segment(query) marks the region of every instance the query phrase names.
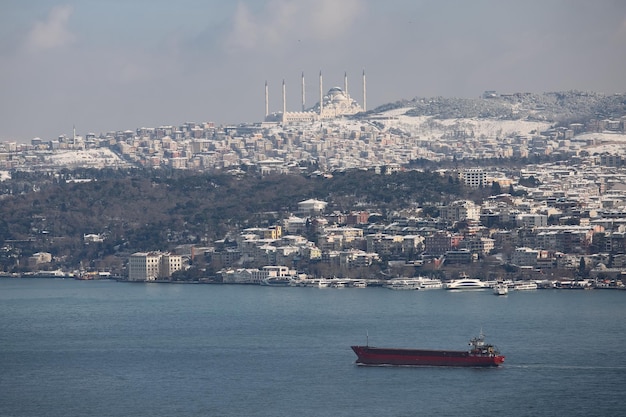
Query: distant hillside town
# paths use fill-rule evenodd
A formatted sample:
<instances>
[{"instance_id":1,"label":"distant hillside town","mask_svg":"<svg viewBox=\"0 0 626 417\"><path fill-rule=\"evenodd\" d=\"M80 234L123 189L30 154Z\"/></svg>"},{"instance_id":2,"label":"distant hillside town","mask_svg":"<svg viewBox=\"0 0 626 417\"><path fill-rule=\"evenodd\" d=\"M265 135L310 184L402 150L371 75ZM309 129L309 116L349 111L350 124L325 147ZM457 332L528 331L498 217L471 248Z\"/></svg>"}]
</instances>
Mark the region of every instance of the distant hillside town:
<instances>
[{"instance_id":1,"label":"distant hillside town","mask_svg":"<svg viewBox=\"0 0 626 417\"><path fill-rule=\"evenodd\" d=\"M499 95L495 92L487 92L478 99L416 99L383 106L367 112L346 91L334 86L324 95L320 94L320 101L307 111L289 112L284 101L282 112L270 113L266 103L266 122L219 127L210 122L187 122L177 126L144 127L131 130L96 133L62 135L53 139L33 138L29 144L10 142L0 143L0 170L15 170L54 171L83 167L104 168L138 167L183 169L204 171L237 169L243 166L262 172L297 172L303 166L316 166L322 172L346 169L382 166L405 166L416 160L439 161L473 159L549 157L553 159L594 156L597 160L604 156L616 163L623 159L626 112L624 96L604 96L574 92L562 93Z\"/></svg>"},{"instance_id":2,"label":"distant hillside town","mask_svg":"<svg viewBox=\"0 0 626 417\"><path fill-rule=\"evenodd\" d=\"M266 86L266 116L263 122L230 126L188 122L178 126L162 126L94 134L61 136L52 140L34 139L28 145L1 143L0 164L5 184L25 173L45 173L59 185L94 180L71 172L79 168L146 169L151 172L182 171L197 175L219 172L241 179L282 175L285 185L298 176L331 183L336 176L355 171L369 173L360 181L372 181L376 174L381 187L361 196L357 185L345 186L321 197L288 201L274 184L271 193L281 204L271 209L262 205L247 218L216 218L209 206L194 214L198 203L181 201L167 206L167 213L181 213L175 224L165 218L127 220L123 208L101 210L105 218L120 225L90 225L103 230L74 229L82 240L84 255L101 257L72 267L90 273L115 273L131 280L210 279L226 282L257 282L272 276L307 274L316 277L340 276L356 279L426 274L449 278L464 271L488 280L512 274L515 278L558 277L592 277L620 282L626 267L626 117L624 96L606 96L579 92L505 95L490 91L473 100L432 98L401 101L366 112L364 75L362 105L349 96L346 77L344 88L333 87L323 95L320 73L320 101L306 111L303 94L302 111L289 112L283 97L283 112L269 112ZM48 270L73 257L76 243L64 242L63 256L56 247L66 236L51 236L51 229L65 230L57 219L72 208L51 198L29 202L32 220L17 233L8 222L2 226L4 272ZM158 247L129 243L122 229L132 226L137 234L149 235L148 230L162 230L168 239ZM7 205L14 197L39 191L38 184L26 189L4 185L1 204ZM424 199L410 192L421 181L430 181L441 198ZM151 187L162 196L171 185L153 181ZM201 232L210 217L213 222L213 238ZM435 177L411 177L404 174L429 170ZM104 183L97 188L114 197L123 191L106 188ZM389 204L398 193L408 193L405 200ZM227 186L210 180L208 189ZM134 193L145 193L137 183L132 183ZM224 234L216 239L216 224Z\"/></svg>"}]
</instances>

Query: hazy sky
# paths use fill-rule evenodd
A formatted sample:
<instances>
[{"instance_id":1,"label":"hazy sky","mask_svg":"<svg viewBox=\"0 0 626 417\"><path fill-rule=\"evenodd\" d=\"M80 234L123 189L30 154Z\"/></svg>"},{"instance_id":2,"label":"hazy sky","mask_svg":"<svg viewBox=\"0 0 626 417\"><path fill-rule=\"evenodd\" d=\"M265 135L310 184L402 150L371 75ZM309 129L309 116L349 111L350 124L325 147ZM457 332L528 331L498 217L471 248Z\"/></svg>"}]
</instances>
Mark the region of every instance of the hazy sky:
<instances>
[{"instance_id":1,"label":"hazy sky","mask_svg":"<svg viewBox=\"0 0 626 417\"><path fill-rule=\"evenodd\" d=\"M261 121L264 115L264 82L269 82L270 111L281 111L281 81L287 81L287 110L300 110L300 72L305 72L307 105L312 106L319 95L318 74L323 71L324 91L335 85L343 87L343 73L348 72L350 94L361 103L361 71L367 71L367 108L414 96L478 97L485 89L503 92L537 92L573 90L619 93L626 92L626 0L279 0L0 0L0 141L29 142L34 136L49 140L61 134L71 134L73 124L79 134L131 129L144 126L177 125L186 121L213 121L218 124Z\"/></svg>"}]
</instances>

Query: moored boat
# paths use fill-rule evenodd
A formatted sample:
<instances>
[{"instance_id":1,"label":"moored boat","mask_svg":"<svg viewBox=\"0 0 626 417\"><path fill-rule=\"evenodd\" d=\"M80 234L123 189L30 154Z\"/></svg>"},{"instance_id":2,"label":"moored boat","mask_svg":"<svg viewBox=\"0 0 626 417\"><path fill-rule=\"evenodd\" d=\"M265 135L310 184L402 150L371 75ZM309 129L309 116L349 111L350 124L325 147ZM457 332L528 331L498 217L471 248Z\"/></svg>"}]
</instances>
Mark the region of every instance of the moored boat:
<instances>
[{"instance_id":1,"label":"moored boat","mask_svg":"<svg viewBox=\"0 0 626 417\"><path fill-rule=\"evenodd\" d=\"M441 280L439 279L429 278L423 277L419 277L415 280L419 282L420 288L421 289L439 289L443 288L443 284Z\"/></svg>"},{"instance_id":2,"label":"moored boat","mask_svg":"<svg viewBox=\"0 0 626 417\"><path fill-rule=\"evenodd\" d=\"M538 289L538 286L536 282L532 281L516 281L515 280L513 289L518 291L521 290L534 290Z\"/></svg>"},{"instance_id":3,"label":"moored boat","mask_svg":"<svg viewBox=\"0 0 626 417\"><path fill-rule=\"evenodd\" d=\"M498 283L500 284L496 284L493 288L493 291L495 295L507 295L508 293L508 287L507 285L503 283Z\"/></svg>"},{"instance_id":4,"label":"moored boat","mask_svg":"<svg viewBox=\"0 0 626 417\"><path fill-rule=\"evenodd\" d=\"M333 288L345 288L347 283L341 280L334 280L330 283L330 287Z\"/></svg>"},{"instance_id":5,"label":"moored boat","mask_svg":"<svg viewBox=\"0 0 626 417\"><path fill-rule=\"evenodd\" d=\"M320 278L315 284L314 286L320 288L328 288L330 285L330 281L324 278Z\"/></svg>"},{"instance_id":6,"label":"moored boat","mask_svg":"<svg viewBox=\"0 0 626 417\"><path fill-rule=\"evenodd\" d=\"M386 288L394 290L420 290L420 285L419 281L412 279L393 279L383 286Z\"/></svg>"},{"instance_id":7,"label":"moored boat","mask_svg":"<svg viewBox=\"0 0 626 417\"><path fill-rule=\"evenodd\" d=\"M493 345L485 343L482 332L478 337L472 338L469 343L470 349L466 351L431 350L418 349L384 348L372 347L368 344L364 346L350 346L358 358L356 363L360 365L382 365L405 366L448 366L471 367L493 367L501 365L505 358Z\"/></svg>"},{"instance_id":8,"label":"moored boat","mask_svg":"<svg viewBox=\"0 0 626 417\"><path fill-rule=\"evenodd\" d=\"M444 284L444 288L448 290L476 290L485 289L489 287L488 283L483 282L479 279L467 278L463 278L451 281Z\"/></svg>"},{"instance_id":9,"label":"moored boat","mask_svg":"<svg viewBox=\"0 0 626 417\"><path fill-rule=\"evenodd\" d=\"M268 277L262 280L261 280L260 284L264 286L292 286L293 280L291 277Z\"/></svg>"}]
</instances>

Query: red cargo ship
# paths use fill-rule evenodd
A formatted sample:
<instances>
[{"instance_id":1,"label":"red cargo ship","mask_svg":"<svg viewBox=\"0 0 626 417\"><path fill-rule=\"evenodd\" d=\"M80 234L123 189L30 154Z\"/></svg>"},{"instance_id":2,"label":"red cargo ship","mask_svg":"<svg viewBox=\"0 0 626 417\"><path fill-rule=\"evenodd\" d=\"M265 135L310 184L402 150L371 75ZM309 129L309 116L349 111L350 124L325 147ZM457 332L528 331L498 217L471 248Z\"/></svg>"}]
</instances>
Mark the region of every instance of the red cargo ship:
<instances>
[{"instance_id":1,"label":"red cargo ship","mask_svg":"<svg viewBox=\"0 0 626 417\"><path fill-rule=\"evenodd\" d=\"M367 346L350 346L358 357L356 363L363 365L425 366L451 366L474 367L493 367L501 365L505 358L493 345L484 343L484 336L482 333L477 337L471 339L469 343L470 347L468 351L429 350L417 349L380 348Z\"/></svg>"}]
</instances>

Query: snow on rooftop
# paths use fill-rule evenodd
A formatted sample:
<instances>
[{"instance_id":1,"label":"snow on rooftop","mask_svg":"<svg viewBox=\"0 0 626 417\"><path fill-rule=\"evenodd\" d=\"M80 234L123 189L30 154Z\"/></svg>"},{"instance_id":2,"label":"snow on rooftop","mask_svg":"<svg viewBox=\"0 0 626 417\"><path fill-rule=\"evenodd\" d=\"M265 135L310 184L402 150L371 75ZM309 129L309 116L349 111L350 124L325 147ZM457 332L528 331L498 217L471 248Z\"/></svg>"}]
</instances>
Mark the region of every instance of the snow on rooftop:
<instances>
[{"instance_id":1,"label":"snow on rooftop","mask_svg":"<svg viewBox=\"0 0 626 417\"><path fill-rule=\"evenodd\" d=\"M530 135L532 131L537 133L546 130L551 127L551 123L525 120L507 120L483 118L469 118L439 119L432 116L409 116L404 113L411 108L403 108L387 111L380 114L386 119L380 121L388 128L397 128L417 136L422 135L434 136L436 137L444 134L452 128L465 131L469 134L473 132L474 137L478 138L482 136L489 138L504 137L514 135Z\"/></svg>"},{"instance_id":2,"label":"snow on rooftop","mask_svg":"<svg viewBox=\"0 0 626 417\"><path fill-rule=\"evenodd\" d=\"M93 166L110 165L123 164L124 162L120 157L108 148L96 148L98 149L77 150L56 151L44 157L45 161L51 164L63 166L63 165L72 166Z\"/></svg>"}]
</instances>

